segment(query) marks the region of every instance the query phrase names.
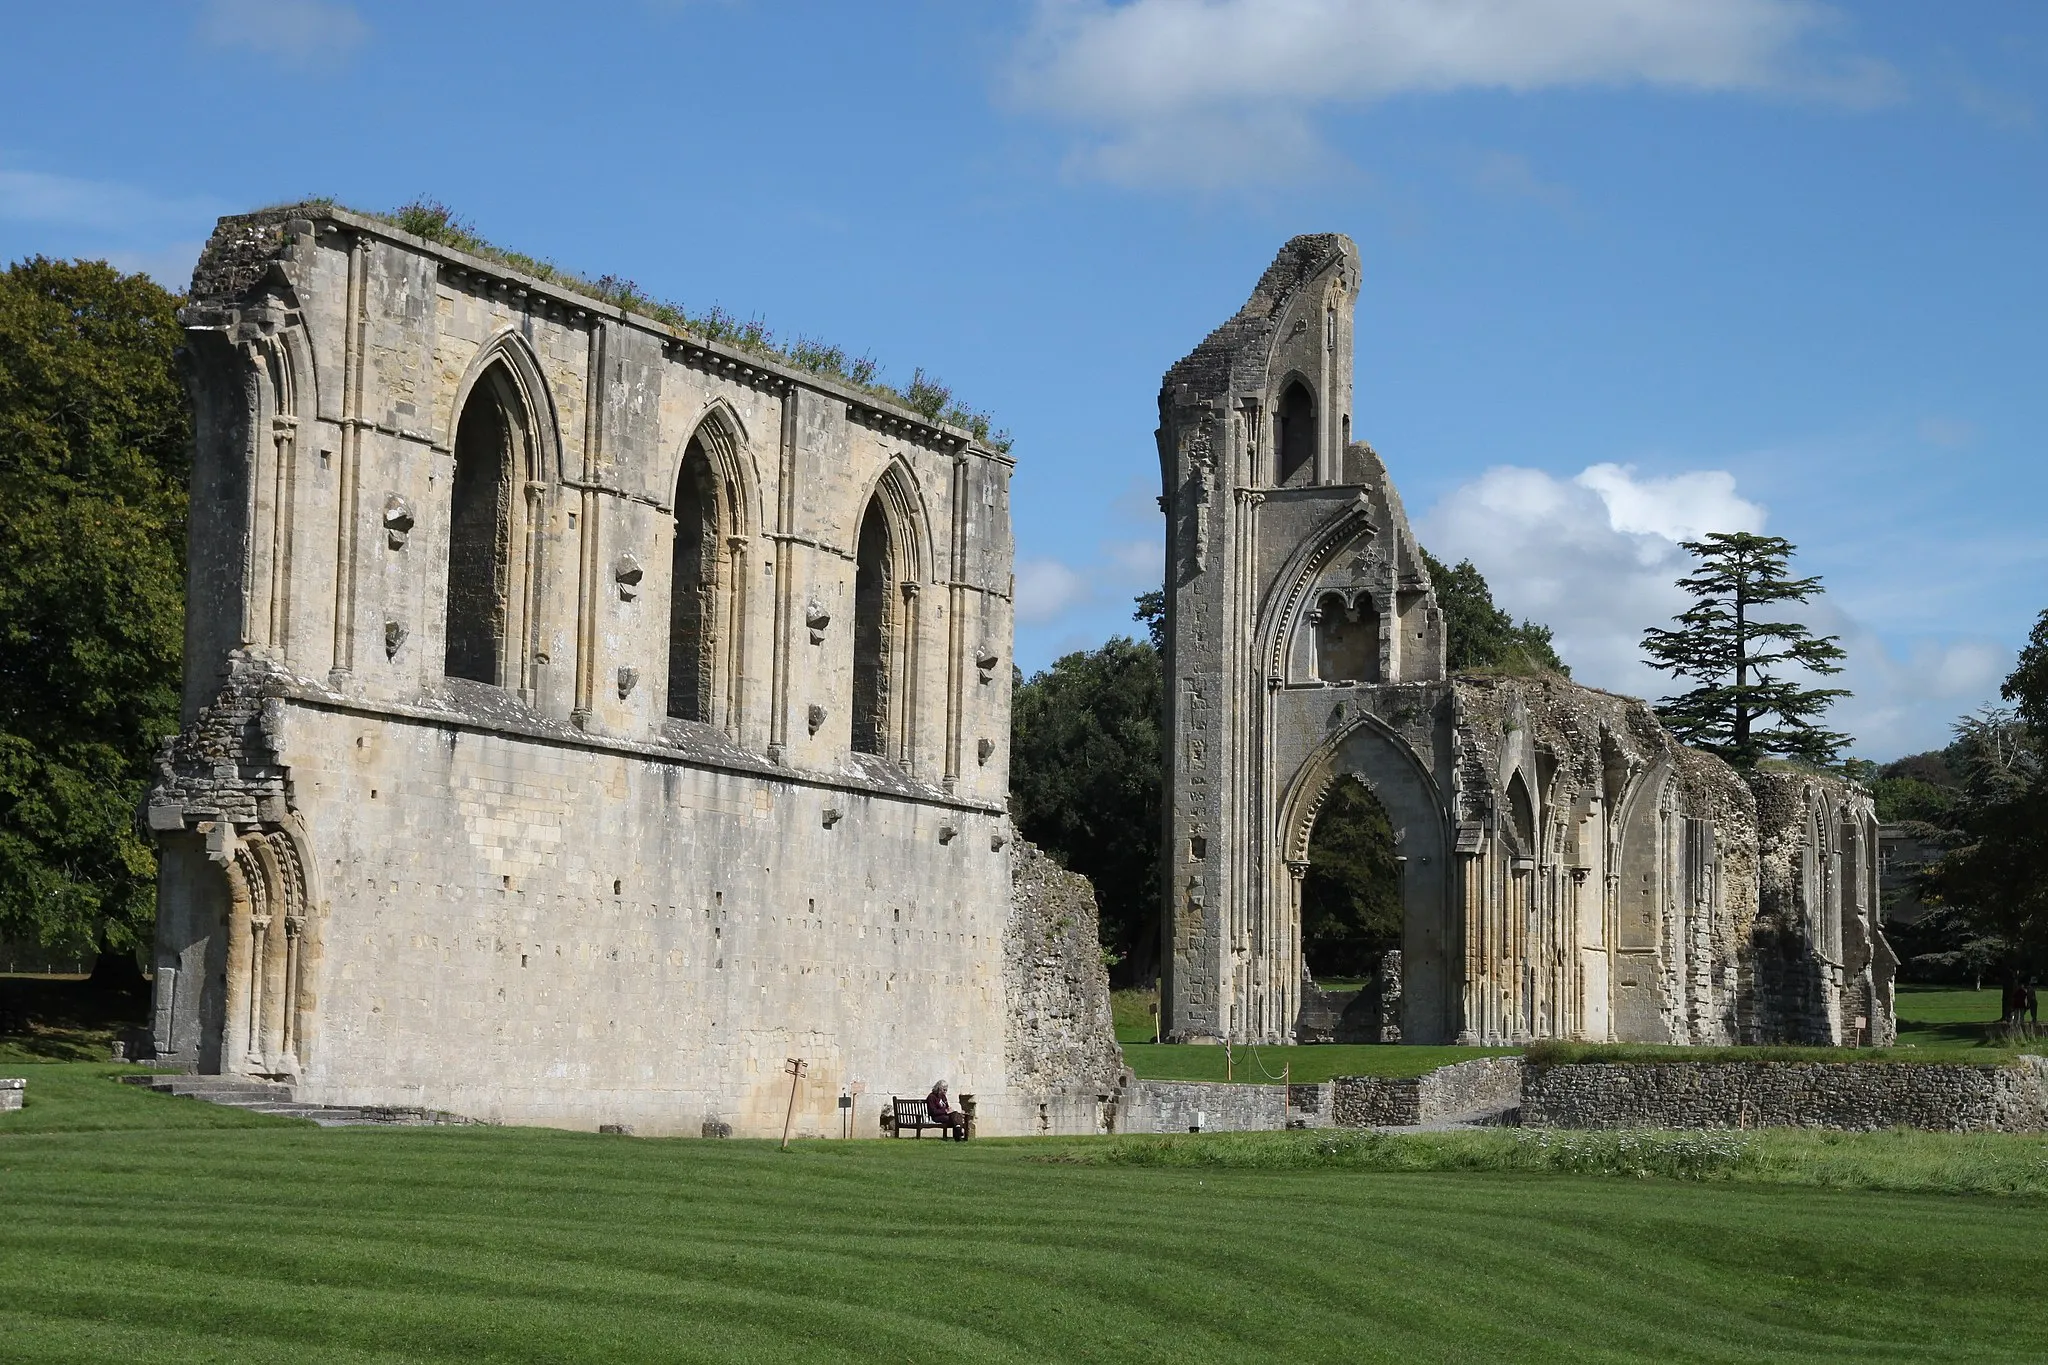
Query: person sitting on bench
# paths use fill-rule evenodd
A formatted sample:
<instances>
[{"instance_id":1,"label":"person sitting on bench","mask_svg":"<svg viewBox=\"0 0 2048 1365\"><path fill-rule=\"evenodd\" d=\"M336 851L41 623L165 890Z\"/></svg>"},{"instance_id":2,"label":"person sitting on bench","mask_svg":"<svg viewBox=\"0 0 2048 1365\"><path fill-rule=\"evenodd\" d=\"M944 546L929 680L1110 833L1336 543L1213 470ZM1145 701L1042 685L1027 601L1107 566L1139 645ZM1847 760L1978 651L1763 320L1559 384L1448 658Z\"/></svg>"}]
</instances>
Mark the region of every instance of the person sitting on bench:
<instances>
[{"instance_id":1,"label":"person sitting on bench","mask_svg":"<svg viewBox=\"0 0 2048 1365\"><path fill-rule=\"evenodd\" d=\"M929 1119L947 1131L947 1137L964 1142L968 1137L965 1116L952 1109L949 1102L947 1082L942 1079L937 1081L925 1101L926 1112Z\"/></svg>"}]
</instances>

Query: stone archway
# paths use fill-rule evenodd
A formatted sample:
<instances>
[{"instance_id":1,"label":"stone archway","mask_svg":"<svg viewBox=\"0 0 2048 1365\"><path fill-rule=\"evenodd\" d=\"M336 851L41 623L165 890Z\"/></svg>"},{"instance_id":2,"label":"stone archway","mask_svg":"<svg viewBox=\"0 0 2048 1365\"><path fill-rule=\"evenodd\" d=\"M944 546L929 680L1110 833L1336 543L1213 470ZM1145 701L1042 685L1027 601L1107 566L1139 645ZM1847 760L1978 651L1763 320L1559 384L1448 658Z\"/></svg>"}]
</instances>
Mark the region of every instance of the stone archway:
<instances>
[{"instance_id":1,"label":"stone archway","mask_svg":"<svg viewBox=\"0 0 2048 1365\"><path fill-rule=\"evenodd\" d=\"M1285 855L1272 880L1270 903L1280 907L1291 923L1279 940L1294 945L1293 981L1300 980L1300 880L1307 867L1309 841L1319 814L1336 781L1354 777L1373 794L1385 811L1394 835L1401 878L1403 982L1400 1020L1404 1042L1447 1043L1456 1040L1461 978L1456 970L1458 943L1450 896L1454 885L1442 798L1421 757L1374 716L1365 716L1326 741L1302 766L1288 786L1280 808L1279 844ZM1286 994L1292 1009L1298 984Z\"/></svg>"}]
</instances>

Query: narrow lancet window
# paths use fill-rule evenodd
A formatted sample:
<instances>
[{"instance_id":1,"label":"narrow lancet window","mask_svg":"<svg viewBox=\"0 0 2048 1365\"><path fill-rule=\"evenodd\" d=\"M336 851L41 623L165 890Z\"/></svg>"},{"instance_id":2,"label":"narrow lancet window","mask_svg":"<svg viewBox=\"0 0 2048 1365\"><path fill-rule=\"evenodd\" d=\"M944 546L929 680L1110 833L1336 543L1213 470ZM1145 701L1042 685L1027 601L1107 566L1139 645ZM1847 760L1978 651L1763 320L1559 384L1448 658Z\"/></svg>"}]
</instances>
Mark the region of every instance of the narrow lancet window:
<instances>
[{"instance_id":1,"label":"narrow lancet window","mask_svg":"<svg viewBox=\"0 0 2048 1365\"><path fill-rule=\"evenodd\" d=\"M1313 478L1317 444L1314 400L1306 385L1295 379L1283 391L1276 413L1277 484L1285 486L1301 481L1297 477L1304 468L1309 469L1309 479Z\"/></svg>"},{"instance_id":2,"label":"narrow lancet window","mask_svg":"<svg viewBox=\"0 0 2048 1365\"><path fill-rule=\"evenodd\" d=\"M475 383L457 427L449 544L445 636L444 675L493 684L504 683L513 524L513 489L521 415L513 384L495 365Z\"/></svg>"},{"instance_id":3,"label":"narrow lancet window","mask_svg":"<svg viewBox=\"0 0 2048 1365\"><path fill-rule=\"evenodd\" d=\"M720 535L718 485L702 443L694 437L687 447L674 495L675 536L672 547L667 715L681 719L709 723L713 722L714 670Z\"/></svg>"},{"instance_id":4,"label":"narrow lancet window","mask_svg":"<svg viewBox=\"0 0 2048 1365\"><path fill-rule=\"evenodd\" d=\"M885 754L891 685L891 650L892 584L897 575L888 519L878 495L868 506L859 533L855 587L853 647L852 749L858 753Z\"/></svg>"}]
</instances>

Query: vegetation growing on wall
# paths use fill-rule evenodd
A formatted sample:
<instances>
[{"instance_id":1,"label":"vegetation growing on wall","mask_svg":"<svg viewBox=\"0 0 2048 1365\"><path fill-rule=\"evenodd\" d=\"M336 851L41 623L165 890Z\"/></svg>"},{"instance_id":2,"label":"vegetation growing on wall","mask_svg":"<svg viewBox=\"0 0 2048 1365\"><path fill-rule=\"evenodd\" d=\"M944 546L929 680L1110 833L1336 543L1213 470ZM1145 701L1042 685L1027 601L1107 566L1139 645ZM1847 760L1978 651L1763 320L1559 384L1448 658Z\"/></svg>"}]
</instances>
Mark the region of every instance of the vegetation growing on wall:
<instances>
[{"instance_id":1,"label":"vegetation growing on wall","mask_svg":"<svg viewBox=\"0 0 2048 1365\"><path fill-rule=\"evenodd\" d=\"M47 945L85 943L126 951L147 942L153 922L155 858L134 824L158 739L177 728L182 646L186 494L191 436L187 400L172 361L182 337L175 298L143 275L124 275L102 262L57 262L37 256L0 273L0 938Z\"/></svg>"},{"instance_id":2,"label":"vegetation growing on wall","mask_svg":"<svg viewBox=\"0 0 2048 1365\"><path fill-rule=\"evenodd\" d=\"M879 363L870 355L850 356L843 348L804 336L781 344L758 316L742 319L717 306L695 314L674 302L652 298L632 280L606 273L593 281L550 262L492 245L444 204L422 197L388 213L368 214L419 237L508 265L518 271L712 341L773 358L806 371L840 380L918 413L927 420L964 429L990 448L1007 452L1013 443L1007 430L992 429L990 415L956 402L950 388L916 368L909 384L899 389L881 381Z\"/></svg>"}]
</instances>

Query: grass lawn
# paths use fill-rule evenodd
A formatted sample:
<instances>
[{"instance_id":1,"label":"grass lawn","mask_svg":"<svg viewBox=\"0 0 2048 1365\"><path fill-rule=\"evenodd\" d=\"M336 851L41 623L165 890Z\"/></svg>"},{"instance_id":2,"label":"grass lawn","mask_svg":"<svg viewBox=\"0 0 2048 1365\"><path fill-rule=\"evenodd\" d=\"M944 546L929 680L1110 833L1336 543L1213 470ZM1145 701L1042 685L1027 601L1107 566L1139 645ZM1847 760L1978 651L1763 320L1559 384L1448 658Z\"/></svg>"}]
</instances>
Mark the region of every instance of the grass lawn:
<instances>
[{"instance_id":1,"label":"grass lawn","mask_svg":"<svg viewBox=\"0 0 2048 1365\"><path fill-rule=\"evenodd\" d=\"M1444 1065L1484 1056L1514 1054L1520 1049L1447 1046L1336 1044L1231 1048L1229 1057L1222 1046L1123 1043L1124 1059L1138 1077L1152 1079L1280 1083L1284 1073L1296 1083L1315 1083L1341 1076L1414 1077Z\"/></svg>"},{"instance_id":2,"label":"grass lawn","mask_svg":"<svg viewBox=\"0 0 2048 1365\"><path fill-rule=\"evenodd\" d=\"M2035 1304L2048 1261L2041 1200L1457 1169L1377 1169L1355 1151L1295 1168L1218 1144L1216 1163L1179 1163L1212 1139L1166 1139L1160 1160L1128 1159L1132 1141L808 1142L780 1154L771 1143L642 1140L519 1129L330 1130L237 1116L224 1126L206 1106L113 1085L108 1067L29 1066L31 1108L0 1123L0 1358L71 1361L398 1360L1373 1360L2024 1360L2048 1356L2048 1323Z\"/></svg>"},{"instance_id":3,"label":"grass lawn","mask_svg":"<svg viewBox=\"0 0 2048 1365\"><path fill-rule=\"evenodd\" d=\"M1152 1045L1151 991L1129 990L1113 993L1118 1036L1127 1063L1139 1077L1153 1079L1277 1083L1286 1064L1294 1081L1311 1083L1346 1075L1413 1076L1453 1062L1521 1051L1517 1048L1326 1044L1284 1047L1236 1048L1228 1060L1221 1046ZM2045 1045L2001 1046L1988 1042L1988 1031L1999 1011L1999 992L1908 985L1897 988L1898 1046L1892 1049L1691 1048L1642 1045L1562 1045L1549 1049L1553 1060L1717 1061L1722 1060L1926 1061L2002 1064L2023 1052L2043 1053Z\"/></svg>"}]
</instances>

